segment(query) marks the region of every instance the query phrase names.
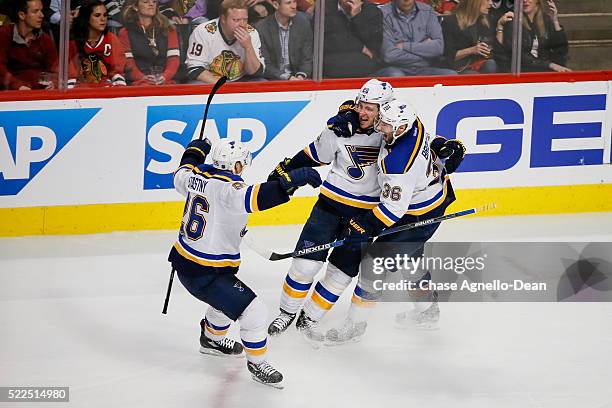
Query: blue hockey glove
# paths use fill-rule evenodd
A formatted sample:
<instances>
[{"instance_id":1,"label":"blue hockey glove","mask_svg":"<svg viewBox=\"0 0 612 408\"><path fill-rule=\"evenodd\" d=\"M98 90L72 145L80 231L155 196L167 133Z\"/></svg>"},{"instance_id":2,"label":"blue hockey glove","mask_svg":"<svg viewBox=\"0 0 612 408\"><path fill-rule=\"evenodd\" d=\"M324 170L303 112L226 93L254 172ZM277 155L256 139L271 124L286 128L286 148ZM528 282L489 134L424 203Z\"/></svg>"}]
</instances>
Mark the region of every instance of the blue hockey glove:
<instances>
[{"instance_id":1,"label":"blue hockey glove","mask_svg":"<svg viewBox=\"0 0 612 408\"><path fill-rule=\"evenodd\" d=\"M340 107L338 113L327 121L327 127L331 130L338 136L347 138L353 136L359 127L359 116L355 109L354 101L350 100L346 100Z\"/></svg>"},{"instance_id":2,"label":"blue hockey glove","mask_svg":"<svg viewBox=\"0 0 612 408\"><path fill-rule=\"evenodd\" d=\"M315 188L319 187L322 183L321 177L317 171L311 168L300 168L281 175L283 176L279 178L280 185L287 193L289 195L293 194L297 188L308 184Z\"/></svg>"},{"instance_id":3,"label":"blue hockey glove","mask_svg":"<svg viewBox=\"0 0 612 408\"><path fill-rule=\"evenodd\" d=\"M197 139L190 142L187 147L181 158L180 165L189 164L196 166L204 163L207 155L210 153L211 147L211 142L206 138L202 140Z\"/></svg>"},{"instance_id":4,"label":"blue hockey glove","mask_svg":"<svg viewBox=\"0 0 612 408\"><path fill-rule=\"evenodd\" d=\"M368 242L370 238L377 236L384 228L384 225L374 216L372 212L370 212L363 215L352 218L340 238L344 238L344 244L349 250L354 251L360 250L362 244Z\"/></svg>"},{"instance_id":5,"label":"blue hockey glove","mask_svg":"<svg viewBox=\"0 0 612 408\"><path fill-rule=\"evenodd\" d=\"M267 181L271 181L279 179L285 174L292 170L291 163L291 159L287 158L284 159L284 160L279 163L269 175L267 179Z\"/></svg>"},{"instance_id":6,"label":"blue hockey glove","mask_svg":"<svg viewBox=\"0 0 612 408\"><path fill-rule=\"evenodd\" d=\"M443 137L437 136L430 144L432 151L441 159L445 160L445 168L448 174L455 172L463 160L466 149L462 142L456 139L450 139L448 140Z\"/></svg>"}]
</instances>

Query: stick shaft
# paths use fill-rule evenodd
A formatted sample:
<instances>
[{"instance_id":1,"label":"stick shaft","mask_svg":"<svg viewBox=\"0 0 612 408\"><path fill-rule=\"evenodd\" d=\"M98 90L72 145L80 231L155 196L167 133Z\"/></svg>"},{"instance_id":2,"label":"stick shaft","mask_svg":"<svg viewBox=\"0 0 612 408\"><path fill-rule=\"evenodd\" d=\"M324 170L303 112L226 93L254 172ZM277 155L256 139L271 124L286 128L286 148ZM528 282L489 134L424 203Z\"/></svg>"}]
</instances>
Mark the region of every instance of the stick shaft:
<instances>
[{"instance_id":1,"label":"stick shaft","mask_svg":"<svg viewBox=\"0 0 612 408\"><path fill-rule=\"evenodd\" d=\"M168 284L166 296L162 312L162 314L167 314L167 312L169 301L175 273L175 269L173 268L172 267L171 271Z\"/></svg>"},{"instance_id":2,"label":"stick shaft","mask_svg":"<svg viewBox=\"0 0 612 408\"><path fill-rule=\"evenodd\" d=\"M204 113L202 126L200 130L199 138L200 140L203 138L205 125L207 120L207 117L210 105L214 96L217 92L220 87L227 81L227 77L223 76L214 84L208 97Z\"/></svg>"}]
</instances>

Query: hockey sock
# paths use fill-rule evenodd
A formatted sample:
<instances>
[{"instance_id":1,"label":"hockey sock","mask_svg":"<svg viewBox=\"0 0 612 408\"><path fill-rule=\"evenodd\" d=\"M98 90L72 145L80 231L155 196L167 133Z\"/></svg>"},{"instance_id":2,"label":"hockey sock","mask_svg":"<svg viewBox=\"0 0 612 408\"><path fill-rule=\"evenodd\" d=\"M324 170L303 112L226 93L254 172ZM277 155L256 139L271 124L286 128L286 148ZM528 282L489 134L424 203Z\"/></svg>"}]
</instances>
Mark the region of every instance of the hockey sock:
<instances>
[{"instance_id":1,"label":"hockey sock","mask_svg":"<svg viewBox=\"0 0 612 408\"><path fill-rule=\"evenodd\" d=\"M347 275L330 263L327 268L325 275L315 286L313 293L304 306L305 313L313 320L318 321L322 319L327 312L331 309L342 293L350 283L352 278Z\"/></svg>"},{"instance_id":2,"label":"hockey sock","mask_svg":"<svg viewBox=\"0 0 612 408\"><path fill-rule=\"evenodd\" d=\"M349 309L349 317L355 322L359 322L366 321L369 315L371 310L376 306L376 301L378 298L378 294L373 293L363 290L359 284L355 288L351 301L351 305Z\"/></svg>"},{"instance_id":3,"label":"hockey sock","mask_svg":"<svg viewBox=\"0 0 612 408\"><path fill-rule=\"evenodd\" d=\"M252 301L239 318L240 328L240 335L246 356L248 361L258 364L266 360L267 344L267 309L263 302L257 297Z\"/></svg>"},{"instance_id":4,"label":"hockey sock","mask_svg":"<svg viewBox=\"0 0 612 408\"><path fill-rule=\"evenodd\" d=\"M283 284L283 289L281 295L280 308L286 312L294 314L299 310L312 285L314 277L322 267L323 263L319 261L315 261L307 259L297 258L292 261L292 264Z\"/></svg>"},{"instance_id":5,"label":"hockey sock","mask_svg":"<svg viewBox=\"0 0 612 408\"><path fill-rule=\"evenodd\" d=\"M204 319L201 324L204 331L206 337L211 340L215 341L219 341L223 339L227 333L231 324L231 320L220 311L210 306L207 311Z\"/></svg>"}]
</instances>

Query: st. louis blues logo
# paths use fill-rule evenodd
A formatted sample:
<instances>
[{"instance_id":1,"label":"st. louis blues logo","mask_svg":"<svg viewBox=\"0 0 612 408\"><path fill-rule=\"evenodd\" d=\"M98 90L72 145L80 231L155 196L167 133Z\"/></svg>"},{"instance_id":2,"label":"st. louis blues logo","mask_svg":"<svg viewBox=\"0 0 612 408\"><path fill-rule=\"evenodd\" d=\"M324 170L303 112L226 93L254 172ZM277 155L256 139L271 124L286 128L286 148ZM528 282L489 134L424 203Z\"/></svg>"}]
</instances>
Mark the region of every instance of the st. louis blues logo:
<instances>
[{"instance_id":1,"label":"st. louis blues logo","mask_svg":"<svg viewBox=\"0 0 612 408\"><path fill-rule=\"evenodd\" d=\"M379 147L373 146L365 146L345 145L346 148L353 165L348 167L347 170L348 175L354 179L359 180L365 175L363 168L371 165L377 162L379 151Z\"/></svg>"}]
</instances>

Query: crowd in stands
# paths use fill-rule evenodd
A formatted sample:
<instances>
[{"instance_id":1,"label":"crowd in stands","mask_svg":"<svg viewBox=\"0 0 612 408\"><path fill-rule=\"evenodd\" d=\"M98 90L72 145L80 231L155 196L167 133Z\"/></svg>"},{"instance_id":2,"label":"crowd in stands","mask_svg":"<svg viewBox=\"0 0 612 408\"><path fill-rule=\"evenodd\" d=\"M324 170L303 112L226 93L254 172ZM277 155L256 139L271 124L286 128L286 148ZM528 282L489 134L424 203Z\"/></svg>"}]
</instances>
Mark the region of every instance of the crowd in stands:
<instances>
[{"instance_id":1,"label":"crowd in stands","mask_svg":"<svg viewBox=\"0 0 612 408\"><path fill-rule=\"evenodd\" d=\"M69 74L68 87L145 86L179 83L211 83L224 74L231 81L300 80L313 78L313 28L314 0L72 0L70 13ZM323 78L337 78L382 76L446 75L509 72L511 63L514 11L514 0L325 0ZM0 0L0 89L47 89L57 87L59 26L62 12L61 0ZM567 71L568 41L560 22L555 0L524 0L522 32L521 71Z\"/></svg>"}]
</instances>

